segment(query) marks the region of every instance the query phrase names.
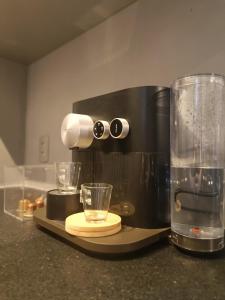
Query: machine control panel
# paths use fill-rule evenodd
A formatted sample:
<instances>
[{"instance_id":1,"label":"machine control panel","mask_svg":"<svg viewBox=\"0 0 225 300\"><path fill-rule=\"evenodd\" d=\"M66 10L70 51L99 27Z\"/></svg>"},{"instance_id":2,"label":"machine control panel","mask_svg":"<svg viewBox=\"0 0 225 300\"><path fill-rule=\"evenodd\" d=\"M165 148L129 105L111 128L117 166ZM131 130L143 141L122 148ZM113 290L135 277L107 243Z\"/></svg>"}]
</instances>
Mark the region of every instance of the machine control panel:
<instances>
[{"instance_id":1,"label":"machine control panel","mask_svg":"<svg viewBox=\"0 0 225 300\"><path fill-rule=\"evenodd\" d=\"M113 138L118 139L123 139L128 135L129 131L129 124L127 120L122 118L115 118L111 121L110 126L110 134Z\"/></svg>"},{"instance_id":2,"label":"machine control panel","mask_svg":"<svg viewBox=\"0 0 225 300\"><path fill-rule=\"evenodd\" d=\"M110 133L109 131L110 127L109 123L106 121L101 120L97 120L94 124L93 131L94 137L97 139L101 139L103 140L108 138Z\"/></svg>"},{"instance_id":3,"label":"machine control panel","mask_svg":"<svg viewBox=\"0 0 225 300\"><path fill-rule=\"evenodd\" d=\"M87 148L92 144L93 140L93 121L91 117L87 115L69 113L64 119L62 123L61 130L61 138L64 145L70 149L75 148Z\"/></svg>"}]
</instances>

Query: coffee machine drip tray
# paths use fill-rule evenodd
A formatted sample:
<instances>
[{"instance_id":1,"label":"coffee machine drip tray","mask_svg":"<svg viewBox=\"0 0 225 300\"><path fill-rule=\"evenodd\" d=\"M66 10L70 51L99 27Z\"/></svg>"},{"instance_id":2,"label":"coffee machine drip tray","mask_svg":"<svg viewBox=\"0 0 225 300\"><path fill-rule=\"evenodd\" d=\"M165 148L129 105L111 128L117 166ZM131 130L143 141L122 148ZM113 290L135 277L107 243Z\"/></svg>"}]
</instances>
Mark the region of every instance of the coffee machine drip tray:
<instances>
[{"instance_id":1,"label":"coffee machine drip tray","mask_svg":"<svg viewBox=\"0 0 225 300\"><path fill-rule=\"evenodd\" d=\"M127 226L123 226L121 231L113 235L105 237L89 238L80 237L76 236L72 236L65 231L65 226L64 222L60 221L51 220L46 217L46 211L45 207L35 211L34 216L34 220L36 224L40 226L70 242L76 246L87 251L102 254L123 254L136 251L140 249L148 246L164 238L168 237L169 231L170 233L170 228L150 229L136 228Z\"/></svg>"}]
</instances>

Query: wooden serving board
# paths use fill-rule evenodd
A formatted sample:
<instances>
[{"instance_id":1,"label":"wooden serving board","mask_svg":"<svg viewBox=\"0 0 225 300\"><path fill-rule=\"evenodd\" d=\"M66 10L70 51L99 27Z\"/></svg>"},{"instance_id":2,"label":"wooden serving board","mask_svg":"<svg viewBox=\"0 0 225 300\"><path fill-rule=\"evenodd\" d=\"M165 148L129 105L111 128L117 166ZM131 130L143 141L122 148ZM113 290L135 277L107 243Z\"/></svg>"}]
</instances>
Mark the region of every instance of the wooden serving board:
<instances>
[{"instance_id":1,"label":"wooden serving board","mask_svg":"<svg viewBox=\"0 0 225 300\"><path fill-rule=\"evenodd\" d=\"M103 237L112 235L118 233L121 229L121 224L118 225L118 226L112 229L104 231L77 231L70 228L69 226L65 225L65 231L72 235L76 236L85 237Z\"/></svg>"},{"instance_id":2,"label":"wooden serving board","mask_svg":"<svg viewBox=\"0 0 225 300\"><path fill-rule=\"evenodd\" d=\"M121 217L117 215L112 213L108 213L106 220L101 222L87 222L85 216L84 212L80 212L72 215L66 218L65 225L71 229L75 231L88 232L104 232L120 227L121 221Z\"/></svg>"}]
</instances>

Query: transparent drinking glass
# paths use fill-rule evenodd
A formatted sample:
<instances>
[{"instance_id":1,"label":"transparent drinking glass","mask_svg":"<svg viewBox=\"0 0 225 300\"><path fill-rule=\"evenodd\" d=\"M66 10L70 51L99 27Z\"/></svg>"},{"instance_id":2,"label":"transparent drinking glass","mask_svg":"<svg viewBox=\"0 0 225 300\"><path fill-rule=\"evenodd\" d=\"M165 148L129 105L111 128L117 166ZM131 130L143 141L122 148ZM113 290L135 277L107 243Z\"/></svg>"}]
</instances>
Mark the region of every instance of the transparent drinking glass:
<instances>
[{"instance_id":1,"label":"transparent drinking glass","mask_svg":"<svg viewBox=\"0 0 225 300\"><path fill-rule=\"evenodd\" d=\"M60 162L56 163L56 184L59 191L63 193L72 193L76 192L81 168L81 163L79 162Z\"/></svg>"},{"instance_id":2,"label":"transparent drinking glass","mask_svg":"<svg viewBox=\"0 0 225 300\"><path fill-rule=\"evenodd\" d=\"M108 213L113 186L109 184L105 183L86 183L81 185L81 200L83 203L84 212L86 220L89 221L105 221Z\"/></svg>"}]
</instances>

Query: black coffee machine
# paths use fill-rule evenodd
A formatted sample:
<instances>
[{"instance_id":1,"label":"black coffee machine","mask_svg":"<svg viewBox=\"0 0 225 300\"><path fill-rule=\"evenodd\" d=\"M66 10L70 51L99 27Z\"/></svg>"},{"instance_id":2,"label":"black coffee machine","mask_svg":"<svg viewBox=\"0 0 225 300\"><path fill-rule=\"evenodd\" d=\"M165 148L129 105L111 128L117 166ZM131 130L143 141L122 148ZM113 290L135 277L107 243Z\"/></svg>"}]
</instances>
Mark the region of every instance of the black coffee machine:
<instances>
[{"instance_id":1,"label":"black coffee machine","mask_svg":"<svg viewBox=\"0 0 225 300\"><path fill-rule=\"evenodd\" d=\"M135 87L80 101L73 104L73 113L68 114L63 121L61 131L62 140L65 146L72 150L72 160L82 162L82 167L80 177L80 184L85 183L103 182L113 184L110 211L121 216L122 220L122 230L118 233L110 236L94 238L87 238L69 235L65 230L63 221L59 221L58 215L66 217L72 207L75 213L82 210L79 192L69 201L68 197L64 197L59 201L60 209L56 205L56 198L48 203L47 215L44 209L36 211L34 218L37 224L57 234L83 249L96 253L107 254L122 254L138 250L168 236L170 223L169 195L170 183L170 142L169 138L170 118L170 88L155 86L146 86L144 87Z\"/></svg>"},{"instance_id":2,"label":"black coffee machine","mask_svg":"<svg viewBox=\"0 0 225 300\"><path fill-rule=\"evenodd\" d=\"M120 215L125 226L123 232L110 238L114 240L116 248L116 236L118 236L118 245L121 250L121 238L136 244L136 248L140 248L158 239L168 233L168 229L170 217L169 208L169 192L170 148L169 135L170 120L169 116L170 104L170 88L155 86L145 86L126 89L77 102L73 104L73 113L66 116L62 125L62 140L65 145L72 150L72 160L82 162L82 170L79 183L90 182L106 182L113 185L113 191L111 201L110 211Z\"/></svg>"}]
</instances>

